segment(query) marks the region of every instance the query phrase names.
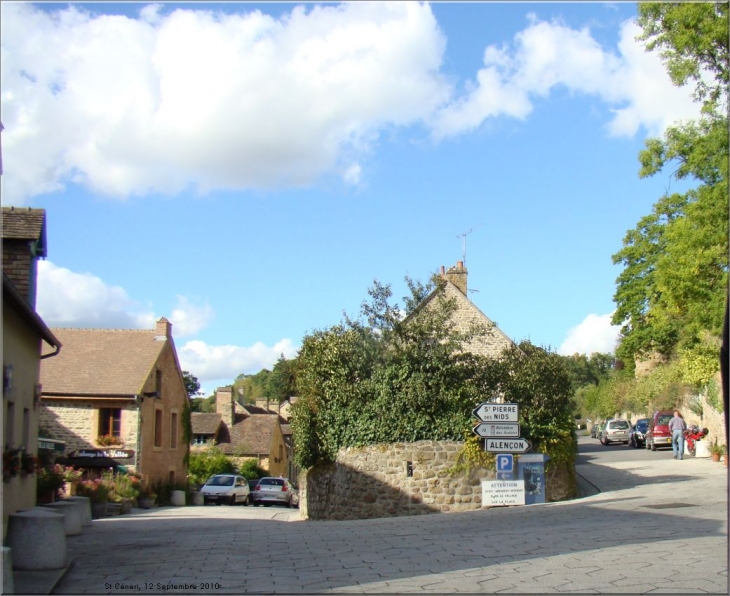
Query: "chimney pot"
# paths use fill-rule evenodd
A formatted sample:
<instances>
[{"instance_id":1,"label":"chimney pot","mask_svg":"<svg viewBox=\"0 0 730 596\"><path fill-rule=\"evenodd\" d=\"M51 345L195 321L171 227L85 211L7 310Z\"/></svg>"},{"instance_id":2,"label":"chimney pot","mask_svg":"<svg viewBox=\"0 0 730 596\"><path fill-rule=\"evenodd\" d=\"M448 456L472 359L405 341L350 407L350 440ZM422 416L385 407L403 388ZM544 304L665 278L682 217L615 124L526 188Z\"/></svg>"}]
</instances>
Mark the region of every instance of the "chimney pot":
<instances>
[{"instance_id":1,"label":"chimney pot","mask_svg":"<svg viewBox=\"0 0 730 596\"><path fill-rule=\"evenodd\" d=\"M445 266L442 265L440 268L440 274L443 275L445 274Z\"/></svg>"}]
</instances>

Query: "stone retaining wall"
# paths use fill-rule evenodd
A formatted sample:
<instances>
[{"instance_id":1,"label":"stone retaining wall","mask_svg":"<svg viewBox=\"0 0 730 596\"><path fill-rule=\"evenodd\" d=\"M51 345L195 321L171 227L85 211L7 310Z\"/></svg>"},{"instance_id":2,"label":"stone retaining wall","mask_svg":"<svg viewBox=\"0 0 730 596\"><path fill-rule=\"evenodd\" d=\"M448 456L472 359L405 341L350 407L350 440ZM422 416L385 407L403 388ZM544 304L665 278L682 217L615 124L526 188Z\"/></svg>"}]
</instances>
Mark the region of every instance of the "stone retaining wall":
<instances>
[{"instance_id":1,"label":"stone retaining wall","mask_svg":"<svg viewBox=\"0 0 730 596\"><path fill-rule=\"evenodd\" d=\"M449 473L463 444L455 441L420 441L413 443L386 444L340 450L334 463L315 466L305 473L300 483L300 512L304 519L322 520L326 519L347 520L481 509L481 480L495 478L495 471L481 468L454 474ZM575 474L555 469L547 471L547 500L560 500L575 497Z\"/></svg>"}]
</instances>

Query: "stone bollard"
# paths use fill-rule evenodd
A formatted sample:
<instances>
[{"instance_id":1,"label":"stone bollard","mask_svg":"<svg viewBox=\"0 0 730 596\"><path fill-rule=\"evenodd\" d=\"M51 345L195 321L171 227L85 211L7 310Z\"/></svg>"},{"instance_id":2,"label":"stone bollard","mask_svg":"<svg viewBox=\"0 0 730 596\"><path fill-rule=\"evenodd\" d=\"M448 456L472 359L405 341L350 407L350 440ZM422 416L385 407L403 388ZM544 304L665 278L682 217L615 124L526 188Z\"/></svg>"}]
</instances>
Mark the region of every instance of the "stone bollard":
<instances>
[{"instance_id":1,"label":"stone bollard","mask_svg":"<svg viewBox=\"0 0 730 596\"><path fill-rule=\"evenodd\" d=\"M5 594L11 594L15 593L12 566L12 560L11 549L3 546L2 548L3 570L2 593Z\"/></svg>"},{"instance_id":2,"label":"stone bollard","mask_svg":"<svg viewBox=\"0 0 730 596\"><path fill-rule=\"evenodd\" d=\"M64 529L67 536L81 534L82 530L82 515L78 506L74 503L62 501L55 502L43 505L43 508L47 508L62 514L64 517Z\"/></svg>"},{"instance_id":3,"label":"stone bollard","mask_svg":"<svg viewBox=\"0 0 730 596\"><path fill-rule=\"evenodd\" d=\"M72 496L63 499L64 503L66 501L77 504L81 512L82 526L90 526L92 523L92 519L90 498L83 496Z\"/></svg>"},{"instance_id":4,"label":"stone bollard","mask_svg":"<svg viewBox=\"0 0 730 596\"><path fill-rule=\"evenodd\" d=\"M186 506L185 491L180 490L176 490L172 491L171 498L171 505L176 506Z\"/></svg>"},{"instance_id":5,"label":"stone bollard","mask_svg":"<svg viewBox=\"0 0 730 596\"><path fill-rule=\"evenodd\" d=\"M64 516L44 507L37 507L30 510L10 514L8 518L7 545L12 549L13 567L20 570L42 570L59 569L65 567L67 563L67 551L66 536L64 528Z\"/></svg>"}]
</instances>

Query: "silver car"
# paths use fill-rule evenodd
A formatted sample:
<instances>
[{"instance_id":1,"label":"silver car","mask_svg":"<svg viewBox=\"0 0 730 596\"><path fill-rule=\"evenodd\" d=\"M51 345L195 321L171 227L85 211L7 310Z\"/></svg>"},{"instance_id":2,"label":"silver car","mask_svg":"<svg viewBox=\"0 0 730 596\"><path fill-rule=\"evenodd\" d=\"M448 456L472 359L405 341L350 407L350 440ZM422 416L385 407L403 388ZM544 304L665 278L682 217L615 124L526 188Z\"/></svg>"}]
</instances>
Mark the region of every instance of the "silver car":
<instances>
[{"instance_id":1,"label":"silver car","mask_svg":"<svg viewBox=\"0 0 730 596\"><path fill-rule=\"evenodd\" d=\"M604 445L608 445L614 442L621 442L628 445L629 439L629 431L631 427L630 423L626 420L609 420L605 425L601 437L601 443Z\"/></svg>"},{"instance_id":2,"label":"silver car","mask_svg":"<svg viewBox=\"0 0 730 596\"><path fill-rule=\"evenodd\" d=\"M200 490L204 497L204 504L213 503L219 504L224 503L232 505L239 503L246 505L250 504L250 492L248 482L244 477L233 474L220 474L210 477Z\"/></svg>"},{"instance_id":3,"label":"silver car","mask_svg":"<svg viewBox=\"0 0 730 596\"><path fill-rule=\"evenodd\" d=\"M254 506L275 504L280 504L289 507L294 507L295 491L294 487L288 479L281 477L267 477L259 479L251 498Z\"/></svg>"}]
</instances>

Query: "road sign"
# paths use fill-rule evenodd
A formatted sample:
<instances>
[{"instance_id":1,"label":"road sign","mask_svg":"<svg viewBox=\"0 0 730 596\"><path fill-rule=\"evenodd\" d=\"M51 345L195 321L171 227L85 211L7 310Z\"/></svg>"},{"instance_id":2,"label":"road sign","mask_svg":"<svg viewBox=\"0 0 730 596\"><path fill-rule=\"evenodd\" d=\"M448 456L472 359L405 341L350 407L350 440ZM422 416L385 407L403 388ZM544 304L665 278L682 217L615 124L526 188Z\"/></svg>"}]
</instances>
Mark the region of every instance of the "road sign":
<instances>
[{"instance_id":1,"label":"road sign","mask_svg":"<svg viewBox=\"0 0 730 596\"><path fill-rule=\"evenodd\" d=\"M508 453L525 453L531 448L531 444L526 440L522 438L516 439L490 438L485 438L485 449L487 452Z\"/></svg>"},{"instance_id":2,"label":"road sign","mask_svg":"<svg viewBox=\"0 0 730 596\"><path fill-rule=\"evenodd\" d=\"M500 506L521 505L525 505L525 484L523 480L512 481L490 480L482 480L482 506Z\"/></svg>"},{"instance_id":3,"label":"road sign","mask_svg":"<svg viewBox=\"0 0 730 596\"><path fill-rule=\"evenodd\" d=\"M498 472L512 472L513 468L514 458L512 454L500 454L496 456L496 466Z\"/></svg>"},{"instance_id":4,"label":"road sign","mask_svg":"<svg viewBox=\"0 0 730 596\"><path fill-rule=\"evenodd\" d=\"M482 422L473 428L473 432L483 438L492 437L503 437L518 438L520 435L520 428L519 424L513 423L498 423Z\"/></svg>"},{"instance_id":5,"label":"road sign","mask_svg":"<svg viewBox=\"0 0 730 596\"><path fill-rule=\"evenodd\" d=\"M518 422L518 414L519 408L518 404L510 403L498 403L484 402L473 411L473 415L483 422Z\"/></svg>"},{"instance_id":6,"label":"road sign","mask_svg":"<svg viewBox=\"0 0 730 596\"><path fill-rule=\"evenodd\" d=\"M496 480L499 480L510 481L514 480L514 473L512 472L496 472Z\"/></svg>"}]
</instances>

